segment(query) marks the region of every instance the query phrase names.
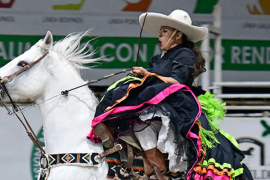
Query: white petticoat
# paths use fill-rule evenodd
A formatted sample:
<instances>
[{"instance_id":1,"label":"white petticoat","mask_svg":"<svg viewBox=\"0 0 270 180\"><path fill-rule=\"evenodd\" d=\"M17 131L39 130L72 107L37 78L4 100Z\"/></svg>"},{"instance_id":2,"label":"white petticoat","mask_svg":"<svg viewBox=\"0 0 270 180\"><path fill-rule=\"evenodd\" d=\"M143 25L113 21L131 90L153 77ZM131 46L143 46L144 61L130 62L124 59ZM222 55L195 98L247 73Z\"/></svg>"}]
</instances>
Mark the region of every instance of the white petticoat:
<instances>
[{"instance_id":1,"label":"white petticoat","mask_svg":"<svg viewBox=\"0 0 270 180\"><path fill-rule=\"evenodd\" d=\"M149 114L147 110L143 112L142 112L140 116L139 116L142 121L145 121L153 118L154 117L161 117L162 122L158 121L154 121L144 124L138 124L136 123L133 128L135 134L141 145L144 150L148 150L153 148L156 147L163 153L168 153L169 165L169 170L172 172L186 172L187 168L187 161L183 161L183 157L182 157L175 155L176 144L172 141L174 140L174 135L172 130L170 127L170 121L169 117L163 114L161 110L158 110L154 113L150 113ZM150 123L150 124L147 128L146 126ZM135 131L140 131L138 132Z\"/></svg>"}]
</instances>

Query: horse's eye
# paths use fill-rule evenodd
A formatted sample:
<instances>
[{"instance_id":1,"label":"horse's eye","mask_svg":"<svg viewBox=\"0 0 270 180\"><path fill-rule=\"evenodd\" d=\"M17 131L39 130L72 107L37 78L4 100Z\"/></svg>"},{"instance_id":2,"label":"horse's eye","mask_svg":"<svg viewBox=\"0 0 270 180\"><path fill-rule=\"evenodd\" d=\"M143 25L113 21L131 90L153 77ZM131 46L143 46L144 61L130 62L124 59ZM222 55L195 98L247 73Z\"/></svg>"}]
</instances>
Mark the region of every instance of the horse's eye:
<instances>
[{"instance_id":1,"label":"horse's eye","mask_svg":"<svg viewBox=\"0 0 270 180\"><path fill-rule=\"evenodd\" d=\"M24 61L22 61L18 63L18 66L25 67L27 64L28 66L28 63Z\"/></svg>"}]
</instances>

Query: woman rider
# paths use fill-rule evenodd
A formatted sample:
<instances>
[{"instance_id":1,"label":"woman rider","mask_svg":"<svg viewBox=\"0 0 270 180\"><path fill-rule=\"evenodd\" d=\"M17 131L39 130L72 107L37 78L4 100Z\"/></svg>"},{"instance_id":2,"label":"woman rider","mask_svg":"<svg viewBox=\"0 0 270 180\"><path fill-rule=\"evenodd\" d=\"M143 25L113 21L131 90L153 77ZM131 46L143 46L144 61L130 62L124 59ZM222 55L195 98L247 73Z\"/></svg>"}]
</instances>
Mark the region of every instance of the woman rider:
<instances>
[{"instance_id":1,"label":"woman rider","mask_svg":"<svg viewBox=\"0 0 270 180\"><path fill-rule=\"evenodd\" d=\"M162 51L161 55L154 56L149 62L150 69L148 71L142 67L134 67L132 73L141 78L150 73L156 73L161 78L168 83L183 84L192 87L194 79L200 74L205 71L204 64L205 66L205 61L198 49L195 49L194 42L200 41L207 35L208 31L206 28L193 26L191 24L191 20L189 16L185 11L179 10L175 10L168 16L157 13L144 13L139 18L141 25L146 17L144 28L151 34L158 37L158 43ZM135 134L145 152L147 158L150 164L157 167L161 173L165 174L167 170L166 164L160 150L157 148L158 136L161 125L161 121L153 121L147 128L143 129L145 125L136 123L134 127L135 132L140 129L144 130ZM152 172L146 172L147 176Z\"/></svg>"},{"instance_id":2,"label":"woman rider","mask_svg":"<svg viewBox=\"0 0 270 180\"><path fill-rule=\"evenodd\" d=\"M102 140L103 144L107 149L113 146L113 137L104 124L113 120L123 122L132 121L133 128L137 137L140 142L148 161L152 167L157 167L161 174L165 177L168 169L173 172L186 172L187 178L200 179L204 179L208 177L215 179L217 178L230 179L237 177L241 178L252 179L248 171L241 163L244 157L235 142L230 142L216 127L215 121L217 117L217 113L212 117L205 105L200 103L194 94L203 96L202 100L209 101L214 98L210 95L203 95L204 91L197 91L197 89L192 87L194 78L204 71L204 60L199 51L194 48L194 43L203 39L209 31L205 28L191 25L191 20L189 16L185 11L179 10L175 10L168 16L157 13L145 13L140 16L139 20L141 25L145 19L144 28L151 34L159 37L159 44L162 51L161 55L154 56L149 62L149 70L139 67L135 67L131 72L142 79L131 79L120 81L103 96L103 99L97 108L95 117L92 122L94 129L94 134L91 130L88 139L97 140L97 136ZM168 157L170 161L168 168L163 157L162 153L169 153ZM219 112L222 107L214 100L216 105L210 108L213 112L213 108L219 107L214 112ZM151 170L145 170L145 174L149 176L154 172ZM206 116L202 114L201 107L203 109Z\"/></svg>"}]
</instances>

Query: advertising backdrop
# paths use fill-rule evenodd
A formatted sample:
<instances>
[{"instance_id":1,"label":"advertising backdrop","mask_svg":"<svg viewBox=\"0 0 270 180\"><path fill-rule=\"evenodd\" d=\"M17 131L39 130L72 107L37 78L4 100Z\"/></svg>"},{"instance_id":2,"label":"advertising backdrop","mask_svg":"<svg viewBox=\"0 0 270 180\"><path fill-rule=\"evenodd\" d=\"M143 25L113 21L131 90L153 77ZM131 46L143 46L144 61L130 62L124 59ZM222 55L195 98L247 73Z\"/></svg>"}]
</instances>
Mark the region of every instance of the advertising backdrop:
<instances>
[{"instance_id":1,"label":"advertising backdrop","mask_svg":"<svg viewBox=\"0 0 270 180\"><path fill-rule=\"evenodd\" d=\"M270 0L171 0L167 1L149 0L47 0L0 0L0 66L2 66L28 49L40 39L44 37L47 31L51 31L56 41L63 38L70 33L90 30L90 37L99 37L91 42L91 50L97 50L96 57L106 56L106 61L84 75L89 80L99 78L123 68L131 68L135 63L138 46L140 27L138 20L140 14L147 11L168 14L175 9L184 9L190 14L194 25L213 24L213 18L212 13L215 5L220 5L222 10L222 28L223 80L241 81L248 80L270 81ZM39 155L36 147L34 147L23 128L14 116L8 116L3 108L0 108L0 179L11 180L20 179L35 180L37 175ZM251 169L255 180L270 180L270 129L270 118L226 118L221 126L222 129L235 137L246 156L245 162ZM157 44L157 38L153 37L145 31L143 33L138 66L148 67L148 60L154 55L161 52ZM38 136L39 140L43 143L42 119L37 108L26 111L26 116ZM98 85L110 85L112 81L106 80ZM213 59L213 51L211 48L211 55L209 61ZM90 39L85 38L84 42ZM213 48L213 39L211 43Z\"/></svg>"},{"instance_id":2,"label":"advertising backdrop","mask_svg":"<svg viewBox=\"0 0 270 180\"><path fill-rule=\"evenodd\" d=\"M24 0L1 0L0 9L0 65L4 65L8 61L21 54L38 40L44 36L48 30L52 32L57 40L72 32L80 32L92 29L90 34L94 37L98 36L98 43L93 48L101 49L96 56L106 55L108 58L108 62L97 68L104 68L108 69L119 68L127 68L133 66L137 51L138 41L140 26L138 22L138 17L143 11L157 12L168 14L175 9L184 9L190 14L194 25L213 24L213 18L212 13L215 5L218 4L222 7L222 20L223 70L256 71L269 71L270 63L270 49L269 42L270 38L269 34L270 30L270 1L266 0L242 0L238 1L230 0L170 0L170 4L165 1L143 0L117 0L113 1L101 0L48 0L44 1ZM141 54L139 65L147 67L147 62L152 55L161 52L156 45L158 40L144 31L143 34Z\"/></svg>"}]
</instances>

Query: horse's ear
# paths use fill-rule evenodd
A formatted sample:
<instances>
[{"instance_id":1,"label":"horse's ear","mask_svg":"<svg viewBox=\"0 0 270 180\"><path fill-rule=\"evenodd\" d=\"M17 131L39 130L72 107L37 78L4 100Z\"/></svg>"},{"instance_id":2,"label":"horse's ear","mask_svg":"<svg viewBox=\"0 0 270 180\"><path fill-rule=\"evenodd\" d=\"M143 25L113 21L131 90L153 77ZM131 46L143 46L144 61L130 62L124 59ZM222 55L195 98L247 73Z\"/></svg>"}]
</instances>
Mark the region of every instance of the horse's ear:
<instances>
[{"instance_id":1,"label":"horse's ear","mask_svg":"<svg viewBox=\"0 0 270 180\"><path fill-rule=\"evenodd\" d=\"M53 37L50 31L47 31L47 33L45 37L42 42L43 44L41 47L41 51L44 53L48 52L50 49L53 43Z\"/></svg>"},{"instance_id":2,"label":"horse's ear","mask_svg":"<svg viewBox=\"0 0 270 180\"><path fill-rule=\"evenodd\" d=\"M47 31L47 33L43 41L44 45L50 47L52 46L53 42L53 37L51 32L49 31Z\"/></svg>"}]
</instances>

